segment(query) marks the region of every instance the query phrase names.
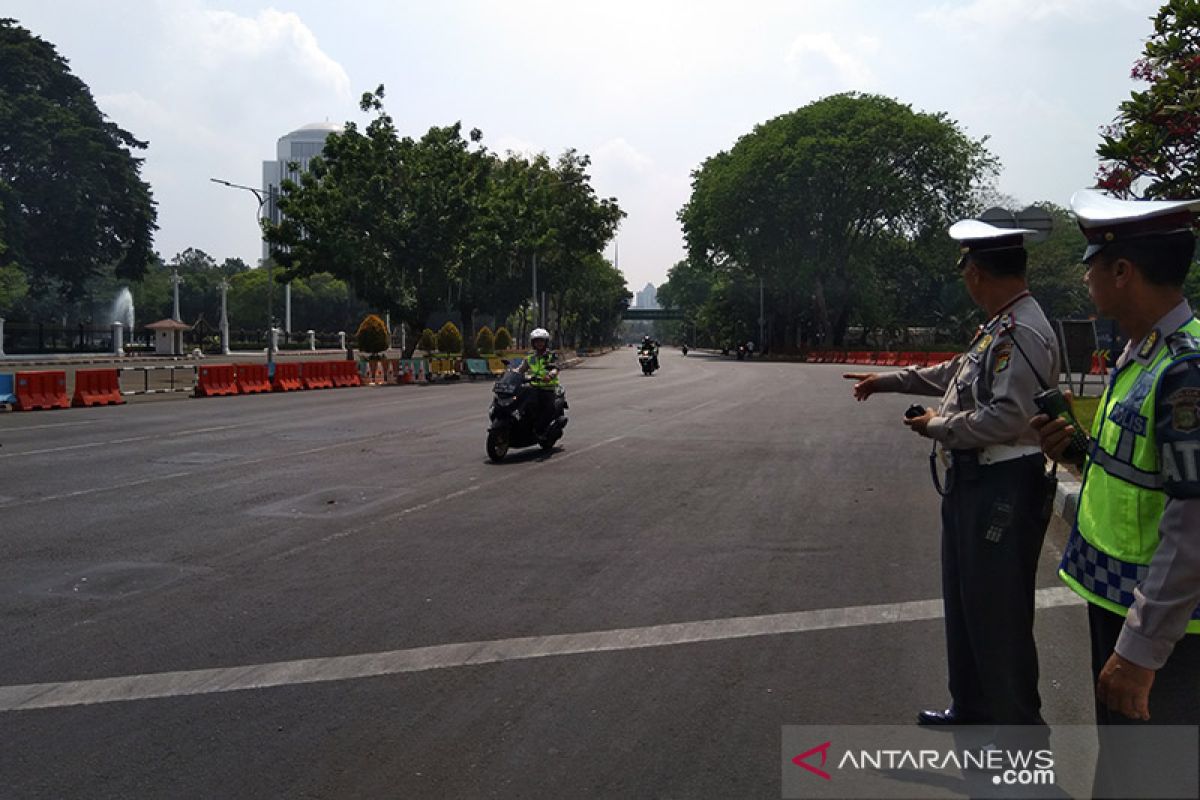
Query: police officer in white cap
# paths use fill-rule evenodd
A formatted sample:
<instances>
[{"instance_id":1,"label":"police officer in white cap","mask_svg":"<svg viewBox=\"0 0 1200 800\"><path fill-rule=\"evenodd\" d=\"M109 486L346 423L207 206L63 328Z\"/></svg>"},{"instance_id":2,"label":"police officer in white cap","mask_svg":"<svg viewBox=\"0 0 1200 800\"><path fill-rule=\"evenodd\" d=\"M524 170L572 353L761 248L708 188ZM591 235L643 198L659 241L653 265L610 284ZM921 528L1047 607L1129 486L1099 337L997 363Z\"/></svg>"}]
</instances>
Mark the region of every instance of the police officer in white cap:
<instances>
[{"instance_id":1,"label":"police officer in white cap","mask_svg":"<svg viewBox=\"0 0 1200 800\"><path fill-rule=\"evenodd\" d=\"M864 400L878 391L940 396L938 407L904 419L912 431L934 440L931 466L937 459L949 466L942 504L942 577L951 703L948 708L920 711L918 723L933 726L980 723L1041 726L1037 652L1033 635L1035 572L1049 517L1051 489L1037 437L1027 421L1037 411L1032 397L1048 384L1056 386L1059 372L1057 341L1051 326L1027 288L1025 238L1032 230L999 228L973 219L954 224L948 233L961 244L959 266L970 298L989 316L965 352L942 364L882 374L850 373L856 399Z\"/></svg>"},{"instance_id":2,"label":"police officer in white cap","mask_svg":"<svg viewBox=\"0 0 1200 800\"><path fill-rule=\"evenodd\" d=\"M1099 314L1114 319L1131 340L1118 359L1096 416L1086 458L1065 455L1073 428L1060 418L1037 417L1032 421L1050 458L1079 462L1084 471L1078 512L1059 573L1088 603L1092 668L1096 686L1098 723L1103 726L1139 720L1200 726L1200 503L1200 326L1181 290L1195 254L1195 227L1200 201L1120 201L1093 190L1081 190L1071 198L1071 207L1087 240L1085 281ZM1139 768L1152 763L1153 752L1138 752L1137 741L1113 741L1121 729L1102 728L1096 790L1108 796L1150 796Z\"/></svg>"}]
</instances>

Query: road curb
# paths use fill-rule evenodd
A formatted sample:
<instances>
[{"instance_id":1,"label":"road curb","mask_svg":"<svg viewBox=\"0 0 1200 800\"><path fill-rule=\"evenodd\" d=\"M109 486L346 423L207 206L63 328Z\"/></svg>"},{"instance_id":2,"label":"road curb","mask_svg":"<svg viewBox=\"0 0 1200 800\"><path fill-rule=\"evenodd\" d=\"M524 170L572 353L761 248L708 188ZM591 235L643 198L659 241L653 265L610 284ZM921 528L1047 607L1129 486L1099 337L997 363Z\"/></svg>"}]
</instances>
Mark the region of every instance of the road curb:
<instances>
[{"instance_id":1,"label":"road curb","mask_svg":"<svg viewBox=\"0 0 1200 800\"><path fill-rule=\"evenodd\" d=\"M1059 516L1069 525L1073 526L1077 512L1081 483L1071 475L1060 475L1056 490L1056 494L1054 502L1054 511Z\"/></svg>"}]
</instances>

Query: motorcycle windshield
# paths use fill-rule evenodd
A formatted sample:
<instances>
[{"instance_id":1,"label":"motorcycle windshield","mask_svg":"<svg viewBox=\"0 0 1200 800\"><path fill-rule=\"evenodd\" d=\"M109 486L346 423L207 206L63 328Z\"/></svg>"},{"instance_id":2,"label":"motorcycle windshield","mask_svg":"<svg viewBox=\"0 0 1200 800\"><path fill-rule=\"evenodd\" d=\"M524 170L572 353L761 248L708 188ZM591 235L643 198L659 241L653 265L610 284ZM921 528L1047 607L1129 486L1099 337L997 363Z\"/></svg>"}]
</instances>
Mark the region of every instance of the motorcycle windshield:
<instances>
[{"instance_id":1,"label":"motorcycle windshield","mask_svg":"<svg viewBox=\"0 0 1200 800\"><path fill-rule=\"evenodd\" d=\"M511 371L507 371L498 378L494 387L494 392L503 395L515 395L519 391L523 384L523 376L517 372Z\"/></svg>"}]
</instances>

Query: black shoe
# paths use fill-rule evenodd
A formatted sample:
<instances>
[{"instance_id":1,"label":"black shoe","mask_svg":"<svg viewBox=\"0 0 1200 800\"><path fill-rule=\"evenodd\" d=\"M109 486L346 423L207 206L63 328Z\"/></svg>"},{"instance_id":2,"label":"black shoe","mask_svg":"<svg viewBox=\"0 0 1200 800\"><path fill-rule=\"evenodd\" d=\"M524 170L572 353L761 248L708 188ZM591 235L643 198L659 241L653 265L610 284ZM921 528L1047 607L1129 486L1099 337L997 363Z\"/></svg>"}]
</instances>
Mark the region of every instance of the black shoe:
<instances>
[{"instance_id":1,"label":"black shoe","mask_svg":"<svg viewBox=\"0 0 1200 800\"><path fill-rule=\"evenodd\" d=\"M965 725L988 723L988 719L980 715L961 712L953 708L941 710L926 709L919 712L917 717L918 725L935 727L942 726Z\"/></svg>"}]
</instances>

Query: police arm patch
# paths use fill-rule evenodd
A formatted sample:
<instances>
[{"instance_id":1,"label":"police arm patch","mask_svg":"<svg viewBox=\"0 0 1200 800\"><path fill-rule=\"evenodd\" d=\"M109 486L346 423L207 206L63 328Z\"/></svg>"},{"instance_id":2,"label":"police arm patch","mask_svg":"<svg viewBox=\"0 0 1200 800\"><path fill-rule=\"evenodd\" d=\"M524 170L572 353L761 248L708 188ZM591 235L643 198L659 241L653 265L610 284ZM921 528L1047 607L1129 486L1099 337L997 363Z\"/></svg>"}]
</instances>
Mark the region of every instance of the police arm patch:
<instances>
[{"instance_id":1,"label":"police arm patch","mask_svg":"<svg viewBox=\"0 0 1200 800\"><path fill-rule=\"evenodd\" d=\"M1011 343L1006 342L997 346L995 351L994 358L993 374L999 374L1003 372L1008 368L1011 361L1012 347Z\"/></svg>"},{"instance_id":2,"label":"police arm patch","mask_svg":"<svg viewBox=\"0 0 1200 800\"><path fill-rule=\"evenodd\" d=\"M1200 370L1189 364L1183 368L1173 367L1164 375L1156 404L1156 418L1155 430L1160 450L1160 466L1165 493L1172 498L1200 498Z\"/></svg>"}]
</instances>

